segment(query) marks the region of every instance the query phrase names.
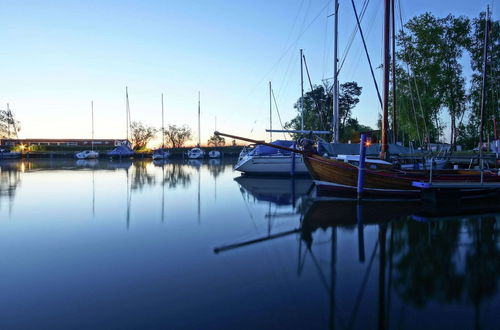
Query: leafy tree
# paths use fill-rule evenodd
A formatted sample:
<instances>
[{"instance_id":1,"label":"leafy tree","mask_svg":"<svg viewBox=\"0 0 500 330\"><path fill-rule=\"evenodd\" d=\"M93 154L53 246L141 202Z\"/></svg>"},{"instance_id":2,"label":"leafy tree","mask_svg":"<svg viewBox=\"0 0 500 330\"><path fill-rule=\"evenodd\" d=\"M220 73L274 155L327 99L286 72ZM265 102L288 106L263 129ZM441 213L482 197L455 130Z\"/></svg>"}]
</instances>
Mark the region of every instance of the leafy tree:
<instances>
[{"instance_id":1,"label":"leafy tree","mask_svg":"<svg viewBox=\"0 0 500 330\"><path fill-rule=\"evenodd\" d=\"M331 88L327 85L316 85L312 91L308 92L304 96L304 130L323 130L332 131L332 97ZM352 117L352 110L359 101L362 89L356 82L347 82L339 85L339 120L340 140L344 142L352 138L361 127L371 130L369 127L360 125L356 119ZM285 129L301 130L301 102L300 98L293 107L298 110L298 115L289 122L285 124Z\"/></svg>"},{"instance_id":2,"label":"leafy tree","mask_svg":"<svg viewBox=\"0 0 500 330\"><path fill-rule=\"evenodd\" d=\"M463 52L469 44L468 33L470 24L468 18L449 15L444 18L437 18L428 12L408 21L398 35L397 42L400 49L397 53L398 67L396 71L397 81L397 96L400 107L398 114L401 122L399 127L414 140L418 138L421 142L437 142L442 135L445 127L440 118L440 112L446 108L451 119L450 138L452 144L456 139L457 121L464 113L467 101L461 60Z\"/></svg>"},{"instance_id":3,"label":"leafy tree","mask_svg":"<svg viewBox=\"0 0 500 330\"><path fill-rule=\"evenodd\" d=\"M172 146L172 148L180 148L192 137L191 129L185 125L181 127L174 125L169 125L167 129L165 129L165 137L166 143Z\"/></svg>"},{"instance_id":4,"label":"leafy tree","mask_svg":"<svg viewBox=\"0 0 500 330\"><path fill-rule=\"evenodd\" d=\"M470 99L470 109L467 122L462 125L463 129L459 131L459 143L463 144L468 148L476 147L479 140L480 112L481 98L481 88L483 73L483 59L485 24L486 12L481 12L478 18L473 19L471 31L469 36L470 40L468 47L471 61L471 68L473 72L469 97ZM493 119L498 123L500 120L500 97L499 93L500 79L500 21L490 21L490 27L489 31L490 35L487 64L486 97L486 105L484 113L484 133L485 141L490 140L494 138Z\"/></svg>"},{"instance_id":5,"label":"leafy tree","mask_svg":"<svg viewBox=\"0 0 500 330\"><path fill-rule=\"evenodd\" d=\"M0 110L0 138L12 138L17 137L17 135L20 130L20 125L19 121L16 120L15 117L10 109L6 110Z\"/></svg>"},{"instance_id":6,"label":"leafy tree","mask_svg":"<svg viewBox=\"0 0 500 330\"><path fill-rule=\"evenodd\" d=\"M131 124L131 138L134 150L144 149L149 141L155 136L157 130L153 126L148 126L138 121L133 121Z\"/></svg>"},{"instance_id":7,"label":"leafy tree","mask_svg":"<svg viewBox=\"0 0 500 330\"><path fill-rule=\"evenodd\" d=\"M225 144L226 143L224 138L220 136L214 135L212 136L211 136L207 143L209 147L211 145L213 145L215 147L224 146Z\"/></svg>"}]
</instances>

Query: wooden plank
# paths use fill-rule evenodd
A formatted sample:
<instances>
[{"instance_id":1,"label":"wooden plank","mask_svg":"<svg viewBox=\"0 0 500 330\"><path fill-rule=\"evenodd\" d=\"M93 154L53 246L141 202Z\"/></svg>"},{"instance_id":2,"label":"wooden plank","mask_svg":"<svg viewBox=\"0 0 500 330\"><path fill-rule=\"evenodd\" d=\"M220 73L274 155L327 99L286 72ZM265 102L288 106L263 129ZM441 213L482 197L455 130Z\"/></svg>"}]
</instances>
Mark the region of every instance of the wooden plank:
<instances>
[{"instance_id":1,"label":"wooden plank","mask_svg":"<svg viewBox=\"0 0 500 330\"><path fill-rule=\"evenodd\" d=\"M411 186L416 187L423 189L472 189L476 188L481 189L500 189L500 183L492 182L482 182L484 183L476 182L413 182Z\"/></svg>"}]
</instances>

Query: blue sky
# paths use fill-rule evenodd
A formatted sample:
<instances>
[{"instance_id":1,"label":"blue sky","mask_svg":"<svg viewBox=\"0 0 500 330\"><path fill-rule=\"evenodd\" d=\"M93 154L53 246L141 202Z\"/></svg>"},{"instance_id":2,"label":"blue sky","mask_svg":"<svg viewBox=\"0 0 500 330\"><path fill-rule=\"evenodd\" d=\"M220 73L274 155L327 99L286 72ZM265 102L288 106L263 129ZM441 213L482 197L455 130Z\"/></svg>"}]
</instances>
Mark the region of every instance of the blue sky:
<instances>
[{"instance_id":1,"label":"blue sky","mask_svg":"<svg viewBox=\"0 0 500 330\"><path fill-rule=\"evenodd\" d=\"M201 141L206 141L213 131L216 117L218 130L259 138L268 137L263 130L268 127L268 81L272 80L282 119L287 122L295 115L293 105L300 93L299 49L303 47L314 83L332 76L332 18L326 17L333 12L333 1L303 0L232 1L226 0L164 1L2 1L2 16L0 32L1 53L0 107L8 102L22 124L20 137L81 138L90 136L90 101L94 100L96 138L124 137L125 133L125 86L129 87L131 118L157 127L161 126L160 94L165 93L166 124L189 125L197 141L197 92L201 90L202 126ZM358 35L339 77L340 81L357 81L363 88L362 100L352 114L363 123L374 126L377 118L377 101ZM493 1L401 0L404 20L428 10L439 17L449 14L475 16ZM363 22L370 52L376 67L380 63L382 35L382 1L371 1ZM355 24L350 1L340 0L340 56ZM497 18L498 8L494 3L493 18ZM274 114L273 123L278 124L278 118ZM364 1L356 0L359 9Z\"/></svg>"}]
</instances>

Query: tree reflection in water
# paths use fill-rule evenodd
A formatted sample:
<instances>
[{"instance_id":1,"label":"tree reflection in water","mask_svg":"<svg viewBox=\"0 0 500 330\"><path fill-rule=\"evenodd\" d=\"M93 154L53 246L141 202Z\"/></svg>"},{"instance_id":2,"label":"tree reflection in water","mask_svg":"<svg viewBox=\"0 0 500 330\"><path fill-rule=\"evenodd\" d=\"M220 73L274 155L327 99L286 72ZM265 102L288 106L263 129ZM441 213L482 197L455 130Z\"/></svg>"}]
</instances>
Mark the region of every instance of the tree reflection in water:
<instances>
[{"instance_id":1,"label":"tree reflection in water","mask_svg":"<svg viewBox=\"0 0 500 330\"><path fill-rule=\"evenodd\" d=\"M13 162L9 161L1 161L0 164L0 209L2 205L4 200L8 201L8 202L11 207L15 197L16 190L20 183L21 182L20 173L24 166L22 162L17 161Z\"/></svg>"},{"instance_id":2,"label":"tree reflection in water","mask_svg":"<svg viewBox=\"0 0 500 330\"><path fill-rule=\"evenodd\" d=\"M395 289L403 300L421 308L433 300L444 303L458 302L464 304L472 304L477 307L486 298L494 296L498 289L497 284L500 273L500 252L498 246L498 238L497 221L494 216L448 220L440 220L424 223L409 220L405 221L394 222L393 262L396 272L393 279Z\"/></svg>"},{"instance_id":3,"label":"tree reflection in water","mask_svg":"<svg viewBox=\"0 0 500 330\"><path fill-rule=\"evenodd\" d=\"M178 163L169 163L164 165L165 176L164 179L164 184L168 186L168 188L175 188L179 185L183 187L187 187L191 182L191 174L185 170L185 165Z\"/></svg>"},{"instance_id":4,"label":"tree reflection in water","mask_svg":"<svg viewBox=\"0 0 500 330\"><path fill-rule=\"evenodd\" d=\"M146 186L153 186L156 181L154 175L148 173L148 165L151 163L148 161L134 161L133 164L131 187L132 190L142 190Z\"/></svg>"}]
</instances>

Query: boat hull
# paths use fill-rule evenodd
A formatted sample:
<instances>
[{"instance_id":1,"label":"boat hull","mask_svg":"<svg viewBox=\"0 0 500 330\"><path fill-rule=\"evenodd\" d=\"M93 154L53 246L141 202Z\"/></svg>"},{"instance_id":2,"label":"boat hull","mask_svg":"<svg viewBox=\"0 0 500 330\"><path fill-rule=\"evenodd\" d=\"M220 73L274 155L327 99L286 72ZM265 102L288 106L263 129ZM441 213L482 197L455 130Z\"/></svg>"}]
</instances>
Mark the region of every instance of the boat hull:
<instances>
[{"instance_id":1,"label":"boat hull","mask_svg":"<svg viewBox=\"0 0 500 330\"><path fill-rule=\"evenodd\" d=\"M305 163L320 193L329 194L356 195L357 191L358 169L356 166L340 161L326 158L316 155L305 155ZM363 195L366 196L406 198L419 197L423 190L413 186L413 182L417 181L424 182L429 181L429 175L427 171L408 171L410 172L381 169L383 170L372 170L366 169L364 177ZM433 175L433 182L479 182L481 179L478 171L465 174L458 172L442 171ZM496 190L488 188L482 189L470 189L465 187L462 189L458 188L454 190L462 197L480 197L486 194L490 194ZM499 182L500 178L496 175L488 175L483 177L484 182Z\"/></svg>"},{"instance_id":2,"label":"boat hull","mask_svg":"<svg viewBox=\"0 0 500 330\"><path fill-rule=\"evenodd\" d=\"M292 175L292 158L294 158L295 164L294 174L306 175L309 173L302 157L300 156L293 157L289 156L245 156L235 165L234 169L247 174L260 175Z\"/></svg>"}]
</instances>

